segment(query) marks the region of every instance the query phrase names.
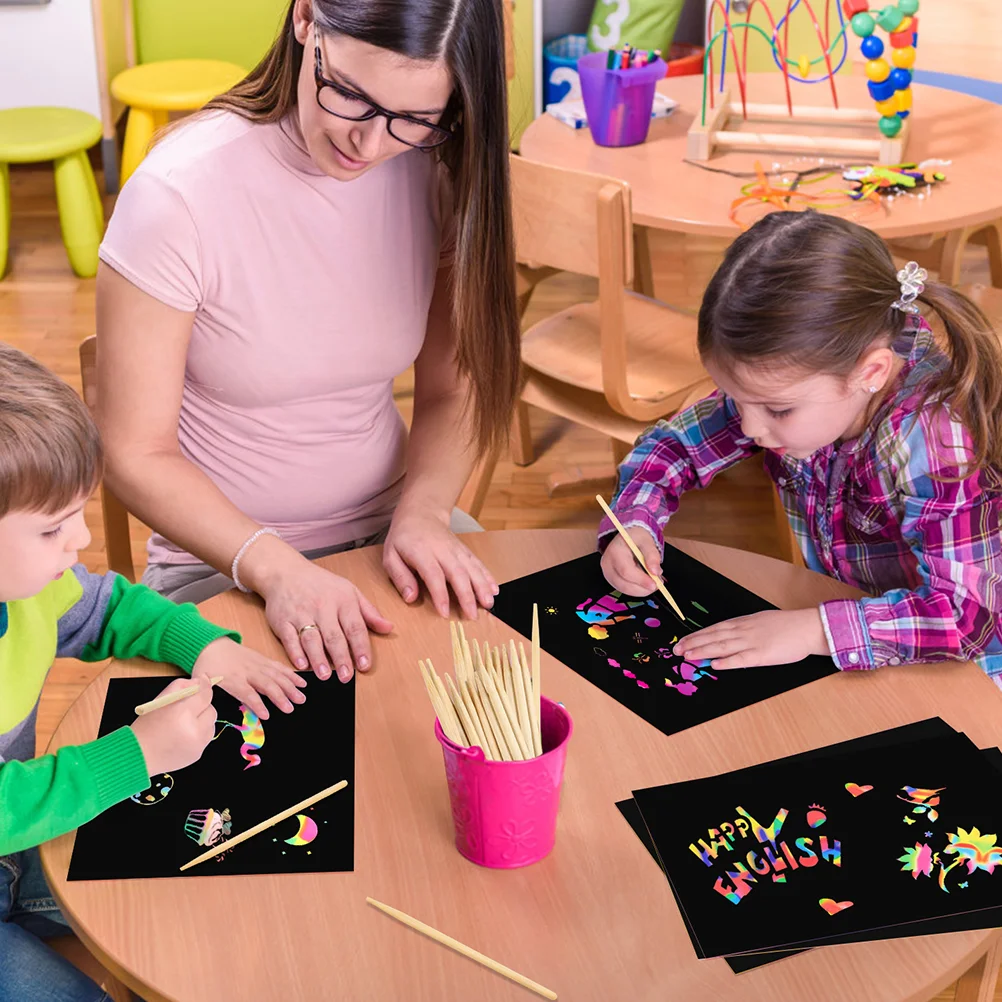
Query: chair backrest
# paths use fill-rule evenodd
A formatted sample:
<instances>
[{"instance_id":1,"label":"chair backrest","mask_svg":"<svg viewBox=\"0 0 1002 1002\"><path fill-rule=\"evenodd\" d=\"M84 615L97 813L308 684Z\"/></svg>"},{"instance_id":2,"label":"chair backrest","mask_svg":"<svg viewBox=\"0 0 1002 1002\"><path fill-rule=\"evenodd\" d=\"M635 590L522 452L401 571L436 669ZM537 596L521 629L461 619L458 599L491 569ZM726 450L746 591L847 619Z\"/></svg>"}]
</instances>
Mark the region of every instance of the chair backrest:
<instances>
[{"instance_id":1,"label":"chair backrest","mask_svg":"<svg viewBox=\"0 0 1002 1002\"><path fill-rule=\"evenodd\" d=\"M610 177L563 169L530 161L520 156L511 156L511 167L516 257L519 262L552 267L593 277L606 277L624 287L633 281L632 217L630 189L627 183ZM611 253L612 260L606 262L619 273L602 275L602 256Z\"/></svg>"},{"instance_id":2,"label":"chair backrest","mask_svg":"<svg viewBox=\"0 0 1002 1002\"><path fill-rule=\"evenodd\" d=\"M122 575L131 581L135 582L135 571L132 558L128 511L102 480L100 489L106 552L109 569ZM84 402L92 413L96 410L98 397L97 376L97 337L92 335L82 341L79 347L79 358Z\"/></svg>"}]
</instances>

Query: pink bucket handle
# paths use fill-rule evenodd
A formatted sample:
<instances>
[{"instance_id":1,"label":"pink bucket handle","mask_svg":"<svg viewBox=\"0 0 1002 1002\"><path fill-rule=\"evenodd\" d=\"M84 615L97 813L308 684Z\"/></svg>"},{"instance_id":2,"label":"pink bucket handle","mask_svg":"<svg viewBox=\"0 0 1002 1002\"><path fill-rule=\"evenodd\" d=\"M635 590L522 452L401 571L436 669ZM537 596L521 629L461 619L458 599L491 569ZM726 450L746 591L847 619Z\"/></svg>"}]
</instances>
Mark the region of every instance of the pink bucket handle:
<instances>
[{"instance_id":1,"label":"pink bucket handle","mask_svg":"<svg viewBox=\"0 0 1002 1002\"><path fill-rule=\"evenodd\" d=\"M436 736L443 745L455 754L466 759L477 762L482 762L486 760L483 750L478 746L467 747L458 745L447 737L441 727L439 720L436 717L435 724L435 730Z\"/></svg>"}]
</instances>

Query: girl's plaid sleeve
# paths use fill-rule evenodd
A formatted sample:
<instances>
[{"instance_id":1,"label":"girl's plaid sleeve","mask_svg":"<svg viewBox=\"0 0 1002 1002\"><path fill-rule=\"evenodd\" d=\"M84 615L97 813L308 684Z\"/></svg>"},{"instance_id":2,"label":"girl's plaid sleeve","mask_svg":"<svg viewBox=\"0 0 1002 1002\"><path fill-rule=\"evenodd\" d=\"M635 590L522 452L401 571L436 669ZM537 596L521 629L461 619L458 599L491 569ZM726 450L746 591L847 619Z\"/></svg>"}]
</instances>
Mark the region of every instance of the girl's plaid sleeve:
<instances>
[{"instance_id":1,"label":"girl's plaid sleeve","mask_svg":"<svg viewBox=\"0 0 1002 1002\"><path fill-rule=\"evenodd\" d=\"M635 447L620 466L617 492L611 507L625 527L642 527L650 533L663 553L664 526L677 509L680 496L687 490L707 487L718 473L759 450L752 440L742 435L739 415L733 401L719 390L666 421L660 421L639 439ZM599 546L604 547L617 530L606 517L599 526Z\"/></svg>"},{"instance_id":2,"label":"girl's plaid sleeve","mask_svg":"<svg viewBox=\"0 0 1002 1002\"><path fill-rule=\"evenodd\" d=\"M959 465L970 455L970 440L960 423L944 411L922 414L900 433L895 465L897 491L902 508L901 533L915 557L919 582L913 589L899 588L877 597L823 603L821 611L833 659L841 669L872 669L883 665L972 659L984 653L996 633L1002 610L1002 533L999 495L985 486L982 473L956 480Z\"/></svg>"}]
</instances>

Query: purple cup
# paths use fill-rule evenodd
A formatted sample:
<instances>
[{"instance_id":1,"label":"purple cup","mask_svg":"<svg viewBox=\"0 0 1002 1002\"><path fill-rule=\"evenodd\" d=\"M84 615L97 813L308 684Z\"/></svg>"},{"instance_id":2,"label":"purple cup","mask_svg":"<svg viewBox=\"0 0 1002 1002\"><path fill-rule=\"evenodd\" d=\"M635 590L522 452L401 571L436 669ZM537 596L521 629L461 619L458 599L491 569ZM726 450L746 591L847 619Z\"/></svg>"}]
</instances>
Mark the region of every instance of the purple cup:
<instances>
[{"instance_id":1,"label":"purple cup","mask_svg":"<svg viewBox=\"0 0 1002 1002\"><path fill-rule=\"evenodd\" d=\"M627 69L607 69L607 52L596 52L580 57L577 64L581 88L590 131L596 144L604 146L629 146L644 143L650 124L657 81L666 77L667 65L660 57L646 66Z\"/></svg>"}]
</instances>

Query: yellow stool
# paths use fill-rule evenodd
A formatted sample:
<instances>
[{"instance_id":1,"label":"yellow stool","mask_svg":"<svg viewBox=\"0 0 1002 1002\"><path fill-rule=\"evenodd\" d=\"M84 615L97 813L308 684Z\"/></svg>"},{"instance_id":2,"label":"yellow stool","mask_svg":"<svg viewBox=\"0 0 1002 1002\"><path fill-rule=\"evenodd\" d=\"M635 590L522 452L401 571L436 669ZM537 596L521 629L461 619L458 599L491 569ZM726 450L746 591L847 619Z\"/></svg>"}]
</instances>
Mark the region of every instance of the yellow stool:
<instances>
[{"instance_id":1,"label":"yellow stool","mask_svg":"<svg viewBox=\"0 0 1002 1002\"><path fill-rule=\"evenodd\" d=\"M111 94L130 108L122 154L121 183L125 183L143 159L155 131L168 123L168 112L196 110L243 79L247 71L233 63L201 59L180 59L152 62L132 67L118 74L111 83Z\"/></svg>"},{"instance_id":2,"label":"yellow stool","mask_svg":"<svg viewBox=\"0 0 1002 1002\"><path fill-rule=\"evenodd\" d=\"M8 164L54 160L56 194L63 240L73 270L79 277L94 277L98 266L98 250L104 227L103 208L86 150L102 138L102 123L94 116L79 110L55 107L26 107L0 110L0 277L4 271L8 255L11 209Z\"/></svg>"}]
</instances>

